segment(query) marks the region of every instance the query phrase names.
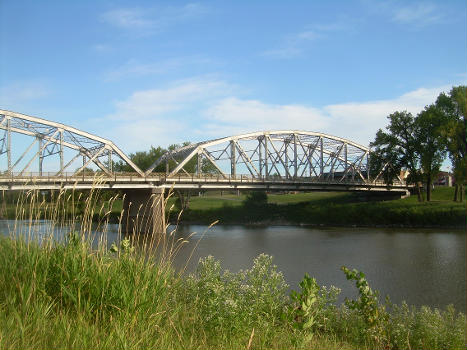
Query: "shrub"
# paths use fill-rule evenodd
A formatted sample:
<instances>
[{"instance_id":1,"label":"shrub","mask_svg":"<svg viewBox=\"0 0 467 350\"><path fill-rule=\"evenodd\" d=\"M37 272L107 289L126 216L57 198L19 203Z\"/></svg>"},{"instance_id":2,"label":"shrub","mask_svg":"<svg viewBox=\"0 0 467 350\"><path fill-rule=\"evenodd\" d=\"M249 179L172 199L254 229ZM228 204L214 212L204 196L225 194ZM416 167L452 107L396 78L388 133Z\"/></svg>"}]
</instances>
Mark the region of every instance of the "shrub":
<instances>
[{"instance_id":1,"label":"shrub","mask_svg":"<svg viewBox=\"0 0 467 350\"><path fill-rule=\"evenodd\" d=\"M448 306L444 311L423 306L419 310L415 306L410 307L404 302L400 305L392 305L389 317L388 330L392 347L396 349L408 349L412 348L423 349L462 349L466 347L466 318L464 314L455 312L453 305Z\"/></svg>"},{"instance_id":2,"label":"shrub","mask_svg":"<svg viewBox=\"0 0 467 350\"><path fill-rule=\"evenodd\" d=\"M291 303L289 307L289 319L295 328L303 332L303 342L307 342L311 341L313 334L317 331L326 331L329 326L329 321L337 311L334 305L341 290L333 286L329 289L318 285L315 278L311 278L307 273L299 284L301 292L291 291Z\"/></svg>"},{"instance_id":3,"label":"shrub","mask_svg":"<svg viewBox=\"0 0 467 350\"><path fill-rule=\"evenodd\" d=\"M263 207L267 205L267 196L266 192L262 191L253 191L248 193L244 201L243 200L243 205L246 207L255 207L253 208L259 207Z\"/></svg>"},{"instance_id":4,"label":"shrub","mask_svg":"<svg viewBox=\"0 0 467 350\"><path fill-rule=\"evenodd\" d=\"M221 329L226 330L231 335L251 332L251 328L267 330L269 325L273 325L278 322L288 299L286 295L287 286L282 275L272 263L272 257L262 254L254 260L252 268L234 273L227 271L222 272L220 263L211 256L200 260L196 273L190 276L188 284L190 291L188 300L195 301L200 317L205 324L205 330L215 336ZM267 334L262 335L267 339Z\"/></svg>"}]
</instances>

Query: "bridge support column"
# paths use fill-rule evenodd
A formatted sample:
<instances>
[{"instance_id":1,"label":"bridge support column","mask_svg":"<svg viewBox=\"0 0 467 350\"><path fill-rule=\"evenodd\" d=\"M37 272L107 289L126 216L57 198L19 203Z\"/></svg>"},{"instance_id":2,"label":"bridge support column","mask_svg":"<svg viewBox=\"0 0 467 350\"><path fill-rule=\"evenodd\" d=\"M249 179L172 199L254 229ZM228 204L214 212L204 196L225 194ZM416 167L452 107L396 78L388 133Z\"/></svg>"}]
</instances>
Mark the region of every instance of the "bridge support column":
<instances>
[{"instance_id":1,"label":"bridge support column","mask_svg":"<svg viewBox=\"0 0 467 350\"><path fill-rule=\"evenodd\" d=\"M122 232L127 235L138 234L158 234L165 233L166 226L165 217L165 210L164 189L158 188L152 189L133 189L125 191L125 197L123 205L124 213L122 220L123 227Z\"/></svg>"}]
</instances>

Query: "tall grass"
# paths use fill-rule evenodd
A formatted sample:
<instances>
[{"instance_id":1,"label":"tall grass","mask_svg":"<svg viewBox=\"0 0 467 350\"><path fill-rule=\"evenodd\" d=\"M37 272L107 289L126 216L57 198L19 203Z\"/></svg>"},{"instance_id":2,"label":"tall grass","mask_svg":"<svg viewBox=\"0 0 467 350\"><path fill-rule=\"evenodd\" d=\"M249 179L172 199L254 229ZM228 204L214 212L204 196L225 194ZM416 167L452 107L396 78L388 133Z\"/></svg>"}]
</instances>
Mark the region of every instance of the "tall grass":
<instances>
[{"instance_id":1,"label":"tall grass","mask_svg":"<svg viewBox=\"0 0 467 350\"><path fill-rule=\"evenodd\" d=\"M441 310L379 304L378 298L372 300L372 308L364 308L364 288L360 288L359 300L336 306L338 289L321 287L312 279L306 276L299 290L289 297L283 275L279 272L269 256L261 255L254 261L250 269L234 273L222 269L220 262L210 257L201 260L195 273L187 276L173 269L171 261L184 241L175 231L153 236L124 237L109 247L104 238L114 198L96 207L100 191L96 190L83 197L67 191L59 192L52 203L41 201L39 193L27 192L18 202L17 213L18 219L11 227L11 236L0 238L0 349L84 348L107 349L136 349L147 348L180 349L282 349L286 348L339 349L383 348L388 349L460 349L466 346L466 318L451 308ZM369 316L374 316L374 310L378 310L378 320L369 322ZM46 218L48 225L45 233L37 228L44 224ZM103 233L101 237L95 237L96 224ZM66 233L61 239L57 235L57 229ZM97 212L100 222L91 224ZM85 211L78 213L75 206L83 206ZM119 221L126 220L123 213Z\"/></svg>"}]
</instances>

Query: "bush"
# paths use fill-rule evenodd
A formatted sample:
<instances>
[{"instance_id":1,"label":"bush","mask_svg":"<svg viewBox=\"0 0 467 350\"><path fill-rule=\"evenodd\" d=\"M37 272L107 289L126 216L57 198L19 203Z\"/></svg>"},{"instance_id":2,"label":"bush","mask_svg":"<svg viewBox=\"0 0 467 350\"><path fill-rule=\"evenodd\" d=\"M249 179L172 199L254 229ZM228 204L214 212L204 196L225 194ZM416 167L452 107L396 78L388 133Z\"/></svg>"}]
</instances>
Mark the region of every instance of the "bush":
<instances>
[{"instance_id":1,"label":"bush","mask_svg":"<svg viewBox=\"0 0 467 350\"><path fill-rule=\"evenodd\" d=\"M329 327L329 322L333 317L337 310L334 305L341 290L333 286L329 289L318 285L315 278L311 278L307 273L299 284L301 292L291 291L291 302L289 308L289 319L295 328L303 332L301 341L306 342L311 340L315 332L320 331L326 332Z\"/></svg>"},{"instance_id":2,"label":"bush","mask_svg":"<svg viewBox=\"0 0 467 350\"><path fill-rule=\"evenodd\" d=\"M190 276L188 284L190 291L189 300L193 300L200 316L204 323L204 328L212 336L216 336L221 328L226 330L230 336L251 332L252 328L268 331L270 325L278 322L288 299L286 295L287 286L284 280L282 273L277 271L277 267L272 264L272 257L262 254L254 260L252 268L234 273L228 271L222 271L220 263L211 256L200 260L196 273ZM268 334L262 334L266 339Z\"/></svg>"},{"instance_id":3,"label":"bush","mask_svg":"<svg viewBox=\"0 0 467 350\"><path fill-rule=\"evenodd\" d=\"M267 206L267 196L266 192L262 191L253 191L248 193L244 201L243 200L243 204L245 207L254 208Z\"/></svg>"}]
</instances>

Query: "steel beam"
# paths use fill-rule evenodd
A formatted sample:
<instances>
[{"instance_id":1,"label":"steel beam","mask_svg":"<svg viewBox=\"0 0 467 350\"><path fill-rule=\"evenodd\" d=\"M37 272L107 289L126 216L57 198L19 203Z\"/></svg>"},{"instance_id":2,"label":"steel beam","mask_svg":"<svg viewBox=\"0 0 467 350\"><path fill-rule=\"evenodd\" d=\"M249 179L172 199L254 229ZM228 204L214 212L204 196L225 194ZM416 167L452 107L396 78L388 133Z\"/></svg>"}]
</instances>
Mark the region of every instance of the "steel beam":
<instances>
[{"instance_id":1,"label":"steel beam","mask_svg":"<svg viewBox=\"0 0 467 350\"><path fill-rule=\"evenodd\" d=\"M320 141L320 178L324 176L324 156L323 139L321 136Z\"/></svg>"},{"instance_id":2,"label":"steel beam","mask_svg":"<svg viewBox=\"0 0 467 350\"><path fill-rule=\"evenodd\" d=\"M12 173L11 158L11 123L10 118L7 117L7 157L8 169L8 173L10 174Z\"/></svg>"},{"instance_id":3,"label":"steel beam","mask_svg":"<svg viewBox=\"0 0 467 350\"><path fill-rule=\"evenodd\" d=\"M262 141L263 137L259 137L257 138L258 142L258 146L259 152L258 150L259 162L259 170L260 176L263 176L263 166L262 149Z\"/></svg>"},{"instance_id":4,"label":"steel beam","mask_svg":"<svg viewBox=\"0 0 467 350\"><path fill-rule=\"evenodd\" d=\"M230 172L232 176L236 176L236 151L235 153L236 148L234 140L231 140L230 143L230 149L231 155L230 153L231 167L231 172Z\"/></svg>"}]
</instances>

